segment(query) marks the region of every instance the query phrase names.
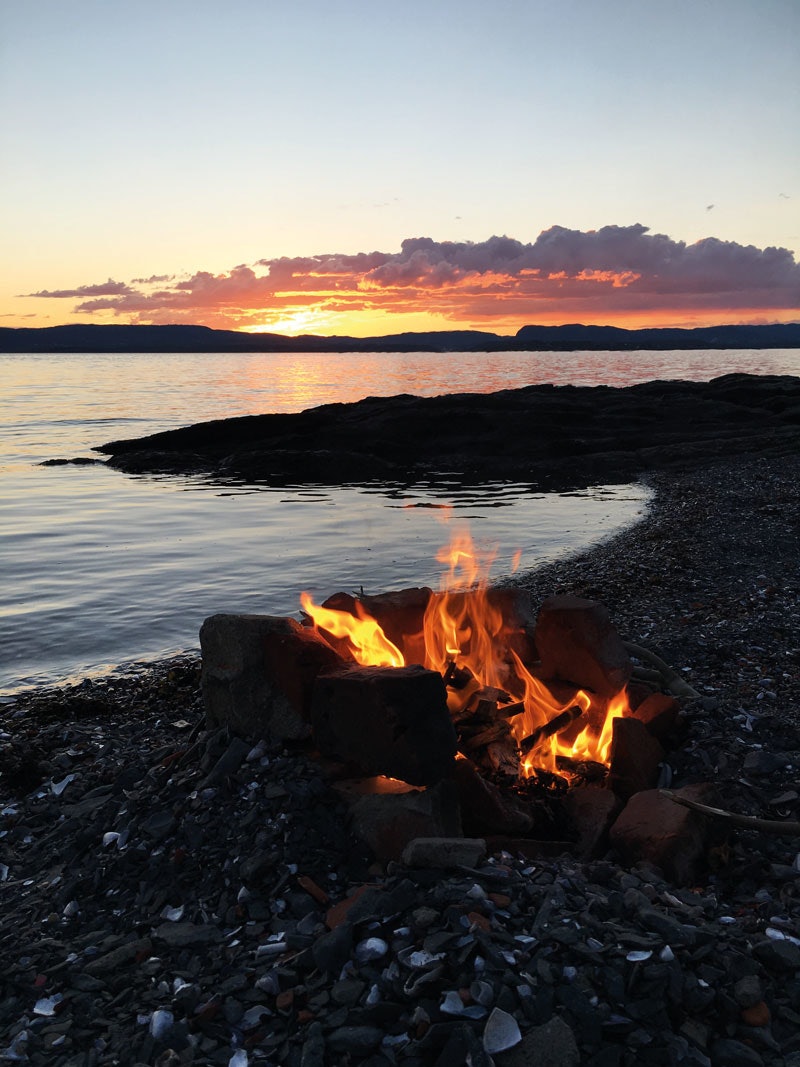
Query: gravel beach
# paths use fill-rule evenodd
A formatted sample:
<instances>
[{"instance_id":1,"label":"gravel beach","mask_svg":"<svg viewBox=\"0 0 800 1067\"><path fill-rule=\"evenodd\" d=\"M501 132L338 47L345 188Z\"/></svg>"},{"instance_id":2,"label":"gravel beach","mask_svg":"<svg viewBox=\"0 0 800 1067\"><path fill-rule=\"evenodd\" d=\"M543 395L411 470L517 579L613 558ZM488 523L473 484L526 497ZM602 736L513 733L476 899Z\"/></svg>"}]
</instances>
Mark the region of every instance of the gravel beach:
<instances>
[{"instance_id":1,"label":"gravel beach","mask_svg":"<svg viewBox=\"0 0 800 1067\"><path fill-rule=\"evenodd\" d=\"M350 831L345 808L320 768L300 747L242 741L204 727L197 657L187 656L68 688L32 691L0 708L0 1060L66 1067L100 1064L353 1065L419 1067L573 1065L800 1065L800 837L719 824L702 879L678 887L648 864L624 865L612 849L598 858L494 852L475 865L442 870L377 864ZM800 818L800 457L742 457L653 475L654 501L644 521L586 554L513 579L538 601L555 592L573 592L605 603L621 636L658 654L701 694L681 704L688 724L684 741L667 756L670 788L712 782L725 810L788 825Z\"/></svg>"}]
</instances>

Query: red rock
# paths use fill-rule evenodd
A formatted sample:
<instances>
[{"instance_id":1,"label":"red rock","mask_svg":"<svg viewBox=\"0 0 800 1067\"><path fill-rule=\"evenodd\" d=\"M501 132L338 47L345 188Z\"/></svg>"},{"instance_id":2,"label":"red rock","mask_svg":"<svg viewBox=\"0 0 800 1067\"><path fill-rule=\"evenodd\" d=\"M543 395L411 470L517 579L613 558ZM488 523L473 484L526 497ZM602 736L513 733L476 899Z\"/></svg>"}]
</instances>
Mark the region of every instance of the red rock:
<instances>
[{"instance_id":1,"label":"red rock","mask_svg":"<svg viewBox=\"0 0 800 1067\"><path fill-rule=\"evenodd\" d=\"M276 996L275 1005L277 1010L285 1012L291 1010L294 1000L294 990L286 990L281 992Z\"/></svg>"},{"instance_id":2,"label":"red rock","mask_svg":"<svg viewBox=\"0 0 800 1067\"><path fill-rule=\"evenodd\" d=\"M571 824L577 832L577 839L574 849L576 855L583 859L593 858L603 854L607 847L609 829L622 808L622 802L612 790L594 784L572 785L565 799L565 812Z\"/></svg>"},{"instance_id":3,"label":"red rock","mask_svg":"<svg viewBox=\"0 0 800 1067\"><path fill-rule=\"evenodd\" d=\"M402 782L395 783L393 791L381 792L364 792L361 783L337 783L335 788L349 804L354 831L369 847L378 859L385 861L401 859L405 849L414 838L449 838L462 836L462 831L457 792L451 782L444 781L425 789L415 789Z\"/></svg>"},{"instance_id":4,"label":"red rock","mask_svg":"<svg viewBox=\"0 0 800 1067\"><path fill-rule=\"evenodd\" d=\"M764 1027L770 1024L771 1018L770 1010L766 1002L762 1001L754 1006L742 1009L741 1014L741 1018L745 1025L753 1027Z\"/></svg>"},{"instance_id":5,"label":"red rock","mask_svg":"<svg viewBox=\"0 0 800 1067\"><path fill-rule=\"evenodd\" d=\"M614 720L610 754L608 783L616 794L625 799L642 790L652 789L658 779L658 767L665 755L663 748L642 722L635 718L622 717Z\"/></svg>"},{"instance_id":6,"label":"red rock","mask_svg":"<svg viewBox=\"0 0 800 1067\"><path fill-rule=\"evenodd\" d=\"M451 777L457 788L464 831L468 836L479 838L489 834L497 834L513 836L525 834L533 827L533 818L508 795L503 793L498 787L483 778L469 759L457 759L453 767Z\"/></svg>"},{"instance_id":7,"label":"red rock","mask_svg":"<svg viewBox=\"0 0 800 1067\"><path fill-rule=\"evenodd\" d=\"M369 884L365 884L358 887L347 897L330 908L326 914L325 922L330 930L335 929L345 921L350 910L359 898L366 892L381 887Z\"/></svg>"},{"instance_id":8,"label":"red rock","mask_svg":"<svg viewBox=\"0 0 800 1067\"><path fill-rule=\"evenodd\" d=\"M623 689L631 675L632 665L627 652L604 607L597 602L570 595L556 595L545 600L540 609L534 635L536 647L541 664L541 677L560 680L588 690L607 700Z\"/></svg>"},{"instance_id":9,"label":"red rock","mask_svg":"<svg viewBox=\"0 0 800 1067\"><path fill-rule=\"evenodd\" d=\"M418 587L355 598L349 593L336 593L324 602L324 607L345 611L357 617L357 602L373 618L378 622L388 639L402 651L407 664L423 664L424 658L423 618L433 591L427 587Z\"/></svg>"},{"instance_id":10,"label":"red rock","mask_svg":"<svg viewBox=\"0 0 800 1067\"><path fill-rule=\"evenodd\" d=\"M676 699L666 694L657 692L649 695L636 707L631 716L644 724L652 735L660 741L664 741L673 730L677 722L680 709Z\"/></svg>"},{"instance_id":11,"label":"red rock","mask_svg":"<svg viewBox=\"0 0 800 1067\"><path fill-rule=\"evenodd\" d=\"M484 915L473 910L466 915L471 927L476 927L485 932L489 932L491 929L491 920Z\"/></svg>"},{"instance_id":12,"label":"red rock","mask_svg":"<svg viewBox=\"0 0 800 1067\"><path fill-rule=\"evenodd\" d=\"M262 615L236 615L218 614L205 619L200 631L202 658L202 689L207 721L211 726L228 725L233 732L247 736L272 736L289 740L303 739L310 734L311 697L316 678L321 672L341 667L343 660L317 633L292 619Z\"/></svg>"},{"instance_id":13,"label":"red rock","mask_svg":"<svg viewBox=\"0 0 800 1067\"><path fill-rule=\"evenodd\" d=\"M637 793L630 799L610 830L610 841L624 862L631 864L644 860L660 868L667 879L681 885L695 884L704 873L711 826L708 818L663 796L660 790L648 790ZM714 786L708 782L678 789L675 794L697 801L713 803Z\"/></svg>"},{"instance_id":14,"label":"red rock","mask_svg":"<svg viewBox=\"0 0 800 1067\"><path fill-rule=\"evenodd\" d=\"M314 689L312 707L313 737L324 755L354 765L366 776L383 775L421 786L433 785L447 774L455 759L457 739L446 701L446 689L441 675L418 666L398 668L352 667L318 676Z\"/></svg>"},{"instance_id":15,"label":"red rock","mask_svg":"<svg viewBox=\"0 0 800 1067\"><path fill-rule=\"evenodd\" d=\"M298 885L302 888L315 900L323 906L329 902L329 896L313 879L308 876L302 875L297 878Z\"/></svg>"}]
</instances>

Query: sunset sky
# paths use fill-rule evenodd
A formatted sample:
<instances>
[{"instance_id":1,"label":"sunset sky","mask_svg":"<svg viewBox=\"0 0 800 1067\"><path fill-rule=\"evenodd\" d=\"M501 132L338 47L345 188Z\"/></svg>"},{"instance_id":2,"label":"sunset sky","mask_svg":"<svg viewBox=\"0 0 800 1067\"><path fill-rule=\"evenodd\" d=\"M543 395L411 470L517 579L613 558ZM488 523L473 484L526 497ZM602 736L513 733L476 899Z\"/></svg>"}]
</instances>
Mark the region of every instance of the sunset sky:
<instances>
[{"instance_id":1,"label":"sunset sky","mask_svg":"<svg viewBox=\"0 0 800 1067\"><path fill-rule=\"evenodd\" d=\"M233 329L364 335L424 329L474 328L510 334L526 323L609 323L625 326L800 321L800 2L789 0L402 0L0 0L0 243L0 326L46 326L70 322L195 323Z\"/></svg>"}]
</instances>

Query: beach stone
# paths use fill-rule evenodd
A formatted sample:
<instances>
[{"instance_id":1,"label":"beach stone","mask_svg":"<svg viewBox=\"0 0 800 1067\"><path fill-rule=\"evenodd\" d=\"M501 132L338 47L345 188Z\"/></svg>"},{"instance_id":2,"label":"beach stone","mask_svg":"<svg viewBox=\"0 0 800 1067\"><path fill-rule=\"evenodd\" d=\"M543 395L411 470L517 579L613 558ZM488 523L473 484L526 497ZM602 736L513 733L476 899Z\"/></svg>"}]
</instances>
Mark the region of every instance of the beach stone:
<instances>
[{"instance_id":1,"label":"beach stone","mask_svg":"<svg viewBox=\"0 0 800 1067\"><path fill-rule=\"evenodd\" d=\"M451 782L445 781L424 790L405 788L397 792L373 793L357 793L345 783L337 783L334 788L347 799L354 831L362 841L366 843L378 859L385 861L401 859L404 850L411 840L422 837L447 838L461 836L461 823L457 792Z\"/></svg>"},{"instance_id":2,"label":"beach stone","mask_svg":"<svg viewBox=\"0 0 800 1067\"><path fill-rule=\"evenodd\" d=\"M315 680L321 672L341 667L342 659L319 634L292 619L265 615L218 614L205 619L200 631L202 658L202 691L207 721L210 726L226 725L235 733L250 737L269 736L289 740L302 740L310 735L311 696Z\"/></svg>"},{"instance_id":3,"label":"beach stone","mask_svg":"<svg viewBox=\"0 0 800 1067\"><path fill-rule=\"evenodd\" d=\"M760 1054L750 1046L734 1039L725 1038L714 1042L711 1049L712 1063L713 1067L763 1067L764 1061Z\"/></svg>"},{"instance_id":4,"label":"beach stone","mask_svg":"<svg viewBox=\"0 0 800 1067\"><path fill-rule=\"evenodd\" d=\"M457 739L447 705L445 685L440 673L416 665L398 668L354 667L325 674L316 679L311 709L314 739L324 755L357 766L364 775L382 775L420 786L434 785L449 772L455 759Z\"/></svg>"},{"instance_id":5,"label":"beach stone","mask_svg":"<svg viewBox=\"0 0 800 1067\"><path fill-rule=\"evenodd\" d=\"M675 698L665 693L656 692L648 695L633 711L631 716L645 725L650 733L661 742L665 741L674 729L679 717L680 708Z\"/></svg>"},{"instance_id":6,"label":"beach stone","mask_svg":"<svg viewBox=\"0 0 800 1067\"><path fill-rule=\"evenodd\" d=\"M513 1049L497 1054L496 1059L498 1067L578 1067L581 1061L580 1053L573 1029L559 1016L555 1016L547 1022L535 1027L524 1034L520 1043Z\"/></svg>"},{"instance_id":7,"label":"beach stone","mask_svg":"<svg viewBox=\"0 0 800 1067\"><path fill-rule=\"evenodd\" d=\"M632 663L605 607L598 602L567 594L548 597L540 607L534 633L535 644L541 664L540 669L542 679L552 678L571 683L577 688L582 688L607 699L617 694L631 677Z\"/></svg>"},{"instance_id":8,"label":"beach stone","mask_svg":"<svg viewBox=\"0 0 800 1067\"><path fill-rule=\"evenodd\" d=\"M385 1032L378 1027L368 1026L343 1026L334 1030L328 1035L327 1044L332 1051L339 1053L347 1052L357 1056L365 1056L375 1049L380 1043Z\"/></svg>"},{"instance_id":9,"label":"beach stone","mask_svg":"<svg viewBox=\"0 0 800 1067\"><path fill-rule=\"evenodd\" d=\"M609 765L608 783L617 795L626 799L643 790L651 789L658 781L658 766L664 759L665 753L660 743L649 731L644 723L634 718L619 717L613 720Z\"/></svg>"},{"instance_id":10,"label":"beach stone","mask_svg":"<svg viewBox=\"0 0 800 1067\"><path fill-rule=\"evenodd\" d=\"M486 841L482 839L429 837L430 838L415 838L407 844L402 853L402 862L409 867L417 867L443 869L460 866L475 867L486 857Z\"/></svg>"},{"instance_id":11,"label":"beach stone","mask_svg":"<svg viewBox=\"0 0 800 1067\"><path fill-rule=\"evenodd\" d=\"M754 944L752 948L752 955L769 970L780 972L792 972L800 970L800 947L787 940L779 940L765 939Z\"/></svg>"},{"instance_id":12,"label":"beach stone","mask_svg":"<svg viewBox=\"0 0 800 1067\"><path fill-rule=\"evenodd\" d=\"M659 790L652 789L639 792L632 796L610 830L610 843L627 863L648 862L659 868L666 878L680 885L690 885L700 878L705 865L706 853L709 836L709 819L662 796ZM707 782L677 790L677 795L708 803L713 796L714 787Z\"/></svg>"},{"instance_id":13,"label":"beach stone","mask_svg":"<svg viewBox=\"0 0 800 1067\"><path fill-rule=\"evenodd\" d=\"M572 786L565 797L565 812L571 825L577 832L577 839L574 846L575 855L588 859L601 855L607 847L609 830L623 806L622 802L612 790L591 784Z\"/></svg>"},{"instance_id":14,"label":"beach stone","mask_svg":"<svg viewBox=\"0 0 800 1067\"><path fill-rule=\"evenodd\" d=\"M406 589L356 597L349 593L339 592L326 599L321 606L345 612L359 618L358 605L371 617L377 621L386 636L403 653L406 664L423 664L425 659L423 624L426 609L433 593L429 587L415 587Z\"/></svg>"},{"instance_id":15,"label":"beach stone","mask_svg":"<svg viewBox=\"0 0 800 1067\"><path fill-rule=\"evenodd\" d=\"M464 832L475 838L490 835L523 835L533 827L533 817L519 805L513 797L485 778L469 759L459 759L454 762L449 778L456 786Z\"/></svg>"}]
</instances>

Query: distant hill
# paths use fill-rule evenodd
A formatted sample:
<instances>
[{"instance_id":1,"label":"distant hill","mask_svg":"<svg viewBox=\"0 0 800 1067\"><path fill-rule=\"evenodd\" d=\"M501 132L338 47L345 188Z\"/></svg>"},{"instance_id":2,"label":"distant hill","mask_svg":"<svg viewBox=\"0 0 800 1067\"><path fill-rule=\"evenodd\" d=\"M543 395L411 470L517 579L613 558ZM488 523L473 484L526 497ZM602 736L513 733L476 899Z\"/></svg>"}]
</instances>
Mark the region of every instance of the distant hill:
<instances>
[{"instance_id":1,"label":"distant hill","mask_svg":"<svg viewBox=\"0 0 800 1067\"><path fill-rule=\"evenodd\" d=\"M487 332L456 330L405 333L365 338L308 335L293 337L277 334L214 330L200 325L68 325L40 328L0 328L0 353L26 352L59 353L101 352L120 353L173 352L234 352L371 351L376 352L539 351L716 349L737 348L800 348L800 323L763 325L728 325L690 329L667 328L631 330L615 327L574 324L558 326L525 325L512 337Z\"/></svg>"}]
</instances>

